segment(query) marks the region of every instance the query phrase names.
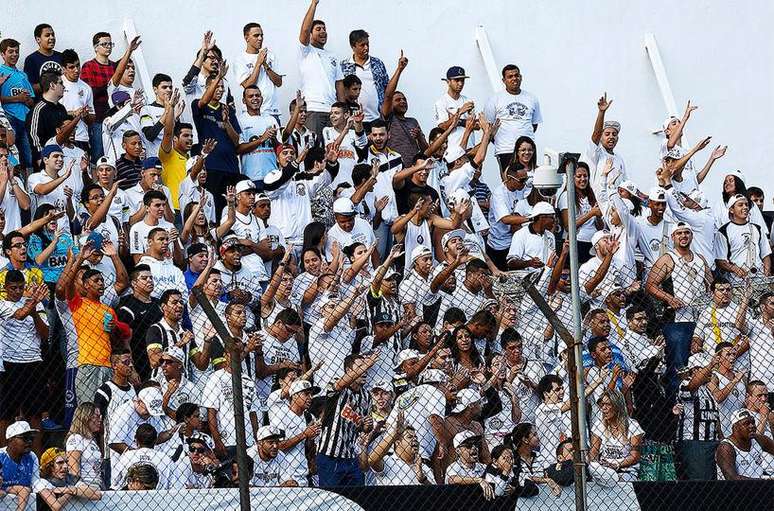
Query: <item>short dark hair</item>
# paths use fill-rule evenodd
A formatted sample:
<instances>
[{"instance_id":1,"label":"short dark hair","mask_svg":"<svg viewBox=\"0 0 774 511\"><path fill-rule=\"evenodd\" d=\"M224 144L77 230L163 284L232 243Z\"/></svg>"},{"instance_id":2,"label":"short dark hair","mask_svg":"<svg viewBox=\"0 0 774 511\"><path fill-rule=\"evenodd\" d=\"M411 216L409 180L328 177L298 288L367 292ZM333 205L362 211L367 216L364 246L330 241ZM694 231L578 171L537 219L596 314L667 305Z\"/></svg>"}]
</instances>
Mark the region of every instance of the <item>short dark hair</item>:
<instances>
[{"instance_id":1,"label":"short dark hair","mask_svg":"<svg viewBox=\"0 0 774 511\"><path fill-rule=\"evenodd\" d=\"M245 87L244 86L243 95L249 90L256 90L260 93L261 93L259 88L258 86L254 84L250 84Z\"/></svg>"},{"instance_id":2,"label":"short dark hair","mask_svg":"<svg viewBox=\"0 0 774 511\"><path fill-rule=\"evenodd\" d=\"M132 137L137 136L139 137L140 135L137 131L129 129L122 136L122 141L126 141L128 139Z\"/></svg>"},{"instance_id":3,"label":"short dark hair","mask_svg":"<svg viewBox=\"0 0 774 511\"><path fill-rule=\"evenodd\" d=\"M360 29L357 29L350 32L349 37L349 43L352 48L358 43L364 40L369 38L369 34L364 30Z\"/></svg>"},{"instance_id":4,"label":"short dark hair","mask_svg":"<svg viewBox=\"0 0 774 511\"><path fill-rule=\"evenodd\" d=\"M152 201L158 199L166 202L166 195L162 191L158 190L150 190L144 194L143 199L143 204L148 207Z\"/></svg>"},{"instance_id":5,"label":"short dark hair","mask_svg":"<svg viewBox=\"0 0 774 511\"><path fill-rule=\"evenodd\" d=\"M73 64L80 61L78 54L72 49L65 49L62 53L61 57L62 59L61 66L65 67L70 64Z\"/></svg>"},{"instance_id":6,"label":"short dark hair","mask_svg":"<svg viewBox=\"0 0 774 511\"><path fill-rule=\"evenodd\" d=\"M753 195L764 197L765 196L764 191L760 188L756 186L752 186L747 189L747 195L748 199Z\"/></svg>"},{"instance_id":7,"label":"short dark hair","mask_svg":"<svg viewBox=\"0 0 774 511\"><path fill-rule=\"evenodd\" d=\"M358 85L362 85L362 80L354 74L350 74L350 75L345 76L342 82L342 83L345 88L349 88L356 84Z\"/></svg>"},{"instance_id":8,"label":"short dark hair","mask_svg":"<svg viewBox=\"0 0 774 511\"><path fill-rule=\"evenodd\" d=\"M566 438L566 439L560 442L557 446L556 451L555 449L555 454L557 458L560 456L566 445L570 445L574 444L572 438Z\"/></svg>"},{"instance_id":9,"label":"short dark hair","mask_svg":"<svg viewBox=\"0 0 774 511\"><path fill-rule=\"evenodd\" d=\"M41 74L39 82L42 92L46 92L50 90L51 86L55 84L60 80L61 76L60 72L48 71Z\"/></svg>"},{"instance_id":10,"label":"short dark hair","mask_svg":"<svg viewBox=\"0 0 774 511\"><path fill-rule=\"evenodd\" d=\"M438 127L433 127L428 134L428 141L432 142L433 140L445 132L445 131Z\"/></svg>"},{"instance_id":11,"label":"short dark hair","mask_svg":"<svg viewBox=\"0 0 774 511\"><path fill-rule=\"evenodd\" d=\"M144 263L140 264L137 264L132 270L129 275L130 275L130 280L132 280L136 279L140 272L146 271L150 272L151 270L149 265Z\"/></svg>"},{"instance_id":12,"label":"short dark hair","mask_svg":"<svg viewBox=\"0 0 774 511\"><path fill-rule=\"evenodd\" d=\"M35 38L40 38L44 29L48 28L53 30L53 27L49 24L45 23L41 23L36 26L33 33Z\"/></svg>"},{"instance_id":13,"label":"short dark hair","mask_svg":"<svg viewBox=\"0 0 774 511\"><path fill-rule=\"evenodd\" d=\"M472 272L479 270L489 270L489 268L485 262L477 258L473 258L466 264L465 269L466 275Z\"/></svg>"},{"instance_id":14,"label":"short dark hair","mask_svg":"<svg viewBox=\"0 0 774 511\"><path fill-rule=\"evenodd\" d=\"M102 273L98 270L91 268L85 270L81 277L81 281L85 283L87 280L94 276L98 275L102 275Z\"/></svg>"},{"instance_id":15,"label":"short dark hair","mask_svg":"<svg viewBox=\"0 0 774 511\"><path fill-rule=\"evenodd\" d=\"M716 344L715 348L714 353L720 353L721 350L725 348L732 348L734 347L733 343L727 341L723 341L717 344Z\"/></svg>"},{"instance_id":16,"label":"short dark hair","mask_svg":"<svg viewBox=\"0 0 774 511\"><path fill-rule=\"evenodd\" d=\"M507 345L518 342L523 343L522 337L516 329L512 327L507 327L502 333L500 339L500 344L502 349L506 349Z\"/></svg>"},{"instance_id":17,"label":"short dark hair","mask_svg":"<svg viewBox=\"0 0 774 511\"><path fill-rule=\"evenodd\" d=\"M92 44L95 45L98 43L100 38L107 37L111 37L111 35L107 32L101 31L96 33L95 33L92 39Z\"/></svg>"},{"instance_id":18,"label":"short dark hair","mask_svg":"<svg viewBox=\"0 0 774 511\"><path fill-rule=\"evenodd\" d=\"M349 108L346 102L337 101L331 104L331 109L334 108L338 108L346 112L347 113L349 113Z\"/></svg>"},{"instance_id":19,"label":"short dark hair","mask_svg":"<svg viewBox=\"0 0 774 511\"><path fill-rule=\"evenodd\" d=\"M591 338L588 342L587 347L590 354L595 352L598 346L602 343L608 343L608 338L604 336L596 336Z\"/></svg>"},{"instance_id":20,"label":"short dark hair","mask_svg":"<svg viewBox=\"0 0 774 511\"><path fill-rule=\"evenodd\" d=\"M325 159L325 151L322 147L314 146L308 150L307 154L304 160L304 163L306 171L310 171L314 164Z\"/></svg>"},{"instance_id":21,"label":"short dark hair","mask_svg":"<svg viewBox=\"0 0 774 511\"><path fill-rule=\"evenodd\" d=\"M541 401L544 401L545 395L550 390L554 383L559 385L563 385L563 380L558 375L554 374L548 374L540 379L536 388L536 392L537 392Z\"/></svg>"},{"instance_id":22,"label":"short dark hair","mask_svg":"<svg viewBox=\"0 0 774 511\"><path fill-rule=\"evenodd\" d=\"M188 418L192 416L195 412L199 410L199 406L197 404L189 402L184 402L179 405L175 411L175 420L177 424L184 422ZM188 442L192 442L195 438L189 438ZM195 440L199 440L198 438Z\"/></svg>"},{"instance_id":23,"label":"short dark hair","mask_svg":"<svg viewBox=\"0 0 774 511\"><path fill-rule=\"evenodd\" d=\"M637 314L641 312L648 312L644 306L640 304L635 304L626 309L626 313L625 315L628 322Z\"/></svg>"},{"instance_id":24,"label":"short dark hair","mask_svg":"<svg viewBox=\"0 0 774 511\"><path fill-rule=\"evenodd\" d=\"M138 426L135 434L135 438L137 442L138 446L143 447L149 448L153 448L155 444L158 434L157 430L150 424L145 423Z\"/></svg>"},{"instance_id":25,"label":"short dark hair","mask_svg":"<svg viewBox=\"0 0 774 511\"><path fill-rule=\"evenodd\" d=\"M260 24L256 22L250 22L246 24L245 24L243 28L243 35L245 36L254 28L261 28Z\"/></svg>"},{"instance_id":26,"label":"short dark hair","mask_svg":"<svg viewBox=\"0 0 774 511\"><path fill-rule=\"evenodd\" d=\"M291 308L285 308L279 312L274 321L275 323L279 321L288 326L301 326L302 322L301 318L297 311Z\"/></svg>"},{"instance_id":27,"label":"short dark hair","mask_svg":"<svg viewBox=\"0 0 774 511\"><path fill-rule=\"evenodd\" d=\"M25 283L25 279L24 275L21 271L14 269L7 271L5 280L5 284L10 283L21 284Z\"/></svg>"},{"instance_id":28,"label":"short dark hair","mask_svg":"<svg viewBox=\"0 0 774 511\"><path fill-rule=\"evenodd\" d=\"M325 22L321 20L317 19L314 19L310 28L310 32L313 31L316 26L321 25L325 26Z\"/></svg>"},{"instance_id":29,"label":"short dark hair","mask_svg":"<svg viewBox=\"0 0 774 511\"><path fill-rule=\"evenodd\" d=\"M186 129L193 130L193 125L187 122L177 122L174 127L174 128L173 132L174 136L179 136L183 129Z\"/></svg>"},{"instance_id":30,"label":"short dark hair","mask_svg":"<svg viewBox=\"0 0 774 511\"><path fill-rule=\"evenodd\" d=\"M363 354L353 353L348 355L344 358L343 365L343 367L345 371L349 369L353 366L356 361L363 357Z\"/></svg>"},{"instance_id":31,"label":"short dark hair","mask_svg":"<svg viewBox=\"0 0 774 511\"><path fill-rule=\"evenodd\" d=\"M161 227L156 227L152 229L148 232L147 239L149 240L155 238L156 235L160 233L167 233L166 229L165 229Z\"/></svg>"},{"instance_id":32,"label":"short dark hair","mask_svg":"<svg viewBox=\"0 0 774 511\"><path fill-rule=\"evenodd\" d=\"M16 40L11 38L7 38L0 41L0 53L4 53L9 48L20 48L20 43Z\"/></svg>"},{"instance_id":33,"label":"short dark hair","mask_svg":"<svg viewBox=\"0 0 774 511\"><path fill-rule=\"evenodd\" d=\"M723 277L718 277L710 283L710 290L714 292L715 291L717 286L720 285L727 285L731 283L725 278Z\"/></svg>"},{"instance_id":34,"label":"short dark hair","mask_svg":"<svg viewBox=\"0 0 774 511\"><path fill-rule=\"evenodd\" d=\"M10 250L12 244L13 238L21 237L21 238L26 240L25 236L18 230L15 230L10 232L3 238L2 243L3 252Z\"/></svg>"},{"instance_id":35,"label":"short dark hair","mask_svg":"<svg viewBox=\"0 0 774 511\"><path fill-rule=\"evenodd\" d=\"M513 64L507 64L507 65L503 67L501 72L504 79L506 72L515 70L516 71L520 73L519 67Z\"/></svg>"},{"instance_id":36,"label":"short dark hair","mask_svg":"<svg viewBox=\"0 0 774 511\"><path fill-rule=\"evenodd\" d=\"M92 190L102 190L101 186L95 183L92 183L85 186L82 191L80 197L81 203L86 204L89 199L89 195Z\"/></svg>"},{"instance_id":37,"label":"short dark hair","mask_svg":"<svg viewBox=\"0 0 774 511\"><path fill-rule=\"evenodd\" d=\"M371 124L370 128L369 133L373 131L373 130L377 128L381 128L388 129L387 123L384 120L380 119L375 119Z\"/></svg>"},{"instance_id":38,"label":"short dark hair","mask_svg":"<svg viewBox=\"0 0 774 511\"><path fill-rule=\"evenodd\" d=\"M352 180L355 187L359 186L370 177L371 170L371 166L367 164L357 164L353 167L352 174Z\"/></svg>"},{"instance_id":39,"label":"short dark hair","mask_svg":"<svg viewBox=\"0 0 774 511\"><path fill-rule=\"evenodd\" d=\"M451 307L446 310L442 319L442 323L465 323L467 318L464 312L459 308L455 307Z\"/></svg>"},{"instance_id":40,"label":"short dark hair","mask_svg":"<svg viewBox=\"0 0 774 511\"><path fill-rule=\"evenodd\" d=\"M171 82L172 82L172 78L168 75L163 73L158 73L153 77L152 82L152 87L158 87L161 83L166 81Z\"/></svg>"},{"instance_id":41,"label":"short dark hair","mask_svg":"<svg viewBox=\"0 0 774 511\"><path fill-rule=\"evenodd\" d=\"M169 300L172 296L182 296L181 290L176 289L166 289L161 295L159 299L159 304L163 305L167 304Z\"/></svg>"}]
</instances>

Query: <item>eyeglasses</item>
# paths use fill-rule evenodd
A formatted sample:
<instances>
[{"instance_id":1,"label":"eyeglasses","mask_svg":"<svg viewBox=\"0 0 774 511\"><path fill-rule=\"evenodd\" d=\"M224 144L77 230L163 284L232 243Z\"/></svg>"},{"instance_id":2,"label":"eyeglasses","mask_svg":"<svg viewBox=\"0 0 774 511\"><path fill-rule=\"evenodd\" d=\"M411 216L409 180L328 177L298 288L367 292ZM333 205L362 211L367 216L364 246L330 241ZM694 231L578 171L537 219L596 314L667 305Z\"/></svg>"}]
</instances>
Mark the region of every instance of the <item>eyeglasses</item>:
<instances>
[{"instance_id":1,"label":"eyeglasses","mask_svg":"<svg viewBox=\"0 0 774 511\"><path fill-rule=\"evenodd\" d=\"M100 46L106 48L113 48L115 45L115 43L111 42L101 42L96 44L96 46Z\"/></svg>"},{"instance_id":2,"label":"eyeglasses","mask_svg":"<svg viewBox=\"0 0 774 511\"><path fill-rule=\"evenodd\" d=\"M19 242L21 243L16 243L11 245L10 247L15 249L28 247L27 246L27 242Z\"/></svg>"},{"instance_id":3,"label":"eyeglasses","mask_svg":"<svg viewBox=\"0 0 774 511\"><path fill-rule=\"evenodd\" d=\"M119 360L119 363L125 366L132 366L133 364L133 360L129 359L130 360Z\"/></svg>"}]
</instances>

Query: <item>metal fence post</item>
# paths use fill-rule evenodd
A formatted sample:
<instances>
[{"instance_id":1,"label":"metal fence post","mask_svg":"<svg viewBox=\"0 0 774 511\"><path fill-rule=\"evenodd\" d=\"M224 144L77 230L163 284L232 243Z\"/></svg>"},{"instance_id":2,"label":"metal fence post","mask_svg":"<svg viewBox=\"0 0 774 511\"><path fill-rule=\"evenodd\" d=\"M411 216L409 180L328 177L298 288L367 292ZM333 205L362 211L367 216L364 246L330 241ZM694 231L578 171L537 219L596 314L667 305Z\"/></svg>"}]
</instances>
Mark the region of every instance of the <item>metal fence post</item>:
<instances>
[{"instance_id":1,"label":"metal fence post","mask_svg":"<svg viewBox=\"0 0 774 511\"><path fill-rule=\"evenodd\" d=\"M236 438L236 456L238 468L240 504L240 511L250 511L249 474L246 449L245 414L242 387L241 352L241 347L237 348L236 343L207 298L198 286L191 290L203 311L213 326L218 336L225 344L224 348L231 353L230 362L232 388L234 399L234 407Z\"/></svg>"}]
</instances>

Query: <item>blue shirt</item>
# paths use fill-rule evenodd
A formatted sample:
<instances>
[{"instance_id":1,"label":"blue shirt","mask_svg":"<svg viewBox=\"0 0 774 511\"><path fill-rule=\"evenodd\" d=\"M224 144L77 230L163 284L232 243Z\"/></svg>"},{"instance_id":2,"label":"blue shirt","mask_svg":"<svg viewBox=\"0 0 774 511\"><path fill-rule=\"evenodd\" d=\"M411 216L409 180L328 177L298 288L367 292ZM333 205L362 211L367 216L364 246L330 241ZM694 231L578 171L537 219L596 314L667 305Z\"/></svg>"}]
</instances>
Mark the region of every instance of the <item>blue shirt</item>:
<instances>
[{"instance_id":1,"label":"blue shirt","mask_svg":"<svg viewBox=\"0 0 774 511\"><path fill-rule=\"evenodd\" d=\"M11 75L0 88L0 95L8 97L18 95L24 90L30 93L31 98L35 96L31 83L24 72L18 69L2 64L0 67L0 75ZM3 103L3 108L7 115L11 116L21 121L25 121L30 109L25 103L12 102L14 103Z\"/></svg>"},{"instance_id":2,"label":"blue shirt","mask_svg":"<svg viewBox=\"0 0 774 511\"><path fill-rule=\"evenodd\" d=\"M60 278L67 261L67 255L68 249L72 248L74 254L78 254L78 247L75 246L71 235L63 232L54 250L44 262L37 266L42 270L44 282L54 283ZM28 244L28 257L33 260L49 245L44 246L42 238L37 234L33 234L29 237Z\"/></svg>"},{"instance_id":3,"label":"blue shirt","mask_svg":"<svg viewBox=\"0 0 774 511\"><path fill-rule=\"evenodd\" d=\"M12 486L22 486L31 488L33 481L38 479L38 473L39 469L37 457L32 453L24 454L18 464L8 455L5 447L0 452L0 462L3 474L2 489L6 490Z\"/></svg>"},{"instance_id":4,"label":"blue shirt","mask_svg":"<svg viewBox=\"0 0 774 511\"><path fill-rule=\"evenodd\" d=\"M189 291L191 290L194 284L198 278L201 274L201 272L195 273L188 268L184 273L185 282Z\"/></svg>"},{"instance_id":5,"label":"blue shirt","mask_svg":"<svg viewBox=\"0 0 774 511\"><path fill-rule=\"evenodd\" d=\"M222 104L214 109L209 104L200 109L197 100L192 101L191 105L193 118L200 142L210 138L217 140L216 147L205 160L205 168L210 171L239 174L239 163L236 153L236 147L227 134L222 121ZM233 110L229 109L230 122L237 134L242 133Z\"/></svg>"}]
</instances>

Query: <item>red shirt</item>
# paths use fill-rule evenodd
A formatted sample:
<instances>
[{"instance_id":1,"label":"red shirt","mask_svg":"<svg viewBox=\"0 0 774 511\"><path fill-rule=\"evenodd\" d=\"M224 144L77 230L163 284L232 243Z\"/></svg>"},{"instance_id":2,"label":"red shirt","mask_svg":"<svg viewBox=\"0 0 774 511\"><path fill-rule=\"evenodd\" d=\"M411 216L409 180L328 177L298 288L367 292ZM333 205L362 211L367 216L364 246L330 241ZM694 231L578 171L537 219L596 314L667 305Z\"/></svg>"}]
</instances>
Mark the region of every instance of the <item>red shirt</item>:
<instances>
[{"instance_id":1,"label":"red shirt","mask_svg":"<svg viewBox=\"0 0 774 511\"><path fill-rule=\"evenodd\" d=\"M92 59L83 64L81 71L80 78L92 88L93 92L93 97L96 119L99 123L104 120L105 114L109 108L108 99L107 86L116 70L116 63L110 62L105 65L100 63L94 59Z\"/></svg>"}]
</instances>

